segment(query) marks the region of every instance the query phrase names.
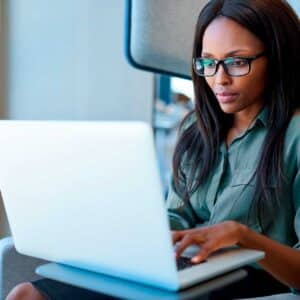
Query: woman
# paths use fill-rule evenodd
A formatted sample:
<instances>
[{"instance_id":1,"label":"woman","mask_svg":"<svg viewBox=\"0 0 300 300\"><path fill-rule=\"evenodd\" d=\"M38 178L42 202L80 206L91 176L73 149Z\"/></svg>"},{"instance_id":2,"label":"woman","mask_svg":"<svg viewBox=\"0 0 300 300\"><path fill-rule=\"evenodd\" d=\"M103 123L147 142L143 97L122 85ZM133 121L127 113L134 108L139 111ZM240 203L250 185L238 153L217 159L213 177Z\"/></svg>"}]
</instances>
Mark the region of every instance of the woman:
<instances>
[{"instance_id":1,"label":"woman","mask_svg":"<svg viewBox=\"0 0 300 300\"><path fill-rule=\"evenodd\" d=\"M173 160L173 179L168 199L172 228L178 230L173 232L173 241L178 243L177 257L191 244L201 245L201 252L191 259L195 264L204 260L213 252L221 248L238 244L244 247L263 250L267 256L259 262L260 268L250 268L246 286L241 282L219 294L219 299L231 299L235 297L250 297L284 292L288 286L300 290L300 105L298 77L294 71L300 67L299 60L300 47L299 19L284 0L212 0L203 10L198 20L194 44L193 61L193 77L196 103L195 110L184 120Z\"/></svg>"},{"instance_id":2,"label":"woman","mask_svg":"<svg viewBox=\"0 0 300 300\"><path fill-rule=\"evenodd\" d=\"M246 247L265 251L266 257L256 266L248 268L249 275L246 280L215 292L211 299L232 299L236 297L250 297L285 292L291 288L300 289L300 229L300 115L298 111L300 104L300 92L296 74L300 66L299 19L284 0L211 0L201 13L197 23L193 55L193 76L196 104L195 110L185 118L182 124L181 133L174 155L173 172L174 176L168 197L168 205L173 233L174 243L178 243L177 257L190 244L199 244L202 250L191 260L197 264L217 249L237 244ZM7 300L28 299L32 300L55 299L104 299L100 295L47 280L21 284L10 293Z\"/></svg>"}]
</instances>

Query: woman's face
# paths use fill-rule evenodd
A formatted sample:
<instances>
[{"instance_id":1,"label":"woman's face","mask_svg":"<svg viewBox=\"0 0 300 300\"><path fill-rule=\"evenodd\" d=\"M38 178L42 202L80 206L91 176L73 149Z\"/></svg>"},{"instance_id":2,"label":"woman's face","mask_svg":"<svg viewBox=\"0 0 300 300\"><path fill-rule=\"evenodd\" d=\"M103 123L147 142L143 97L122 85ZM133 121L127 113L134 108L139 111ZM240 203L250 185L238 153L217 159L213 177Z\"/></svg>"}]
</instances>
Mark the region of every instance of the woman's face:
<instances>
[{"instance_id":1,"label":"woman's face","mask_svg":"<svg viewBox=\"0 0 300 300\"><path fill-rule=\"evenodd\" d=\"M205 77L206 81L216 96L221 108L224 112L233 114L238 112L257 113L264 106L264 94L266 86L267 70L267 60L266 56L262 56L251 62L251 70L249 74L239 77L233 77L225 73L223 66L219 65L217 73L211 77ZM204 33L203 40L202 57L217 59L222 59L230 57L245 57L254 56L261 53L265 50L264 45L258 38L244 27L229 18L223 17L219 17L210 23Z\"/></svg>"}]
</instances>

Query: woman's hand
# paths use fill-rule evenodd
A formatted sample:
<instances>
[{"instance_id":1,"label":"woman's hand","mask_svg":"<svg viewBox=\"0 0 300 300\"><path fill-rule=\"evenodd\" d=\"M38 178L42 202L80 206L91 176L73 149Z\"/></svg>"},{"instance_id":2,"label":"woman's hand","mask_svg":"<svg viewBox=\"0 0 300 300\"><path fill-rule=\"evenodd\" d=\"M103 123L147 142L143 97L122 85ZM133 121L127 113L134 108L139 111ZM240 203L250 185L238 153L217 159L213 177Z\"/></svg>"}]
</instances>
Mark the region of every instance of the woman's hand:
<instances>
[{"instance_id":1,"label":"woman's hand","mask_svg":"<svg viewBox=\"0 0 300 300\"><path fill-rule=\"evenodd\" d=\"M210 226L188 230L178 231L173 231L173 244L179 243L176 253L177 259L187 247L191 245L197 245L201 247L200 251L192 259L192 263L199 263L204 260L213 252L222 248L232 246L237 244L244 247L252 249L260 250L265 252L265 258L258 262L262 267L276 278L285 284L298 290L300 290L300 251L289 246L285 245L273 240L268 237L256 232L248 227L235 221L228 221Z\"/></svg>"},{"instance_id":2,"label":"woman's hand","mask_svg":"<svg viewBox=\"0 0 300 300\"><path fill-rule=\"evenodd\" d=\"M225 247L232 246L238 244L242 236L243 228L246 226L241 224L234 221L225 221L225 222L210 226L180 231L173 231L172 236L174 244L179 243L176 252L176 256L178 259L186 248L192 245L197 245L201 247L199 253L190 260L194 263L199 263L204 260L213 252L217 250Z\"/></svg>"}]
</instances>

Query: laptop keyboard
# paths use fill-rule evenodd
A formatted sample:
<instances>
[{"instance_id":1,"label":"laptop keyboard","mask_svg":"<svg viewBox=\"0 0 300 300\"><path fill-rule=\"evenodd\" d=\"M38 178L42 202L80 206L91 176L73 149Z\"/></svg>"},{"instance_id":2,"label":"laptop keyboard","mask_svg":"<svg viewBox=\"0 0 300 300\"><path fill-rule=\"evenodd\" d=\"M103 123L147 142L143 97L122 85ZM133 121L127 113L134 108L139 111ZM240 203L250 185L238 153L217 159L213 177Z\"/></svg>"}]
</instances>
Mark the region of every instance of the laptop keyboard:
<instances>
[{"instance_id":1,"label":"laptop keyboard","mask_svg":"<svg viewBox=\"0 0 300 300\"><path fill-rule=\"evenodd\" d=\"M177 259L176 264L177 262L177 270L179 271L196 265L191 262L191 258L185 257L179 257L181 258ZM206 262L206 260L203 261L199 263L201 263L201 264Z\"/></svg>"},{"instance_id":2,"label":"laptop keyboard","mask_svg":"<svg viewBox=\"0 0 300 300\"><path fill-rule=\"evenodd\" d=\"M186 257L180 257L180 258L176 260L177 264L177 268L178 270L182 270L186 268L191 267L194 265L191 261L191 259Z\"/></svg>"}]
</instances>

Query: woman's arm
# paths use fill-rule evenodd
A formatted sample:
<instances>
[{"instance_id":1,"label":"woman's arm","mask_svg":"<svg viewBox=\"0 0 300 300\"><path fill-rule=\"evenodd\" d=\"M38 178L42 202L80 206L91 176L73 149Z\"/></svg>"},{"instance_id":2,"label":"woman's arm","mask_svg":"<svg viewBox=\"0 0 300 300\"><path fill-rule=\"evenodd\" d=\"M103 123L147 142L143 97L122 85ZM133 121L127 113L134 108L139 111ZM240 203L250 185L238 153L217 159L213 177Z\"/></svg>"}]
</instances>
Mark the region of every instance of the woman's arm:
<instances>
[{"instance_id":1,"label":"woman's arm","mask_svg":"<svg viewBox=\"0 0 300 300\"><path fill-rule=\"evenodd\" d=\"M168 195L166 203L170 225L172 230L182 230L192 228L196 226L199 221L196 216L196 214L193 208L190 203L184 203L182 199L178 194L176 190L173 177L172 177L169 184Z\"/></svg>"},{"instance_id":2,"label":"woman's arm","mask_svg":"<svg viewBox=\"0 0 300 300\"><path fill-rule=\"evenodd\" d=\"M173 242L178 243L177 254L177 258L190 245L196 244L201 246L201 250L196 256L192 258L192 262L198 263L204 260L213 252L219 249L237 244L243 247L264 251L266 255L264 259L258 262L263 268L279 280L291 287L296 289L300 289L300 251L281 244L261 234L257 233L244 225L233 221L227 221L219 224L206 227L173 232Z\"/></svg>"},{"instance_id":3,"label":"woman's arm","mask_svg":"<svg viewBox=\"0 0 300 300\"><path fill-rule=\"evenodd\" d=\"M266 255L264 259L258 262L259 264L276 278L287 285L296 289L300 289L300 251L277 242L261 234L259 234L245 226L240 224L237 226L241 226L242 233L240 238L239 245L244 247L256 249L264 251Z\"/></svg>"}]
</instances>

